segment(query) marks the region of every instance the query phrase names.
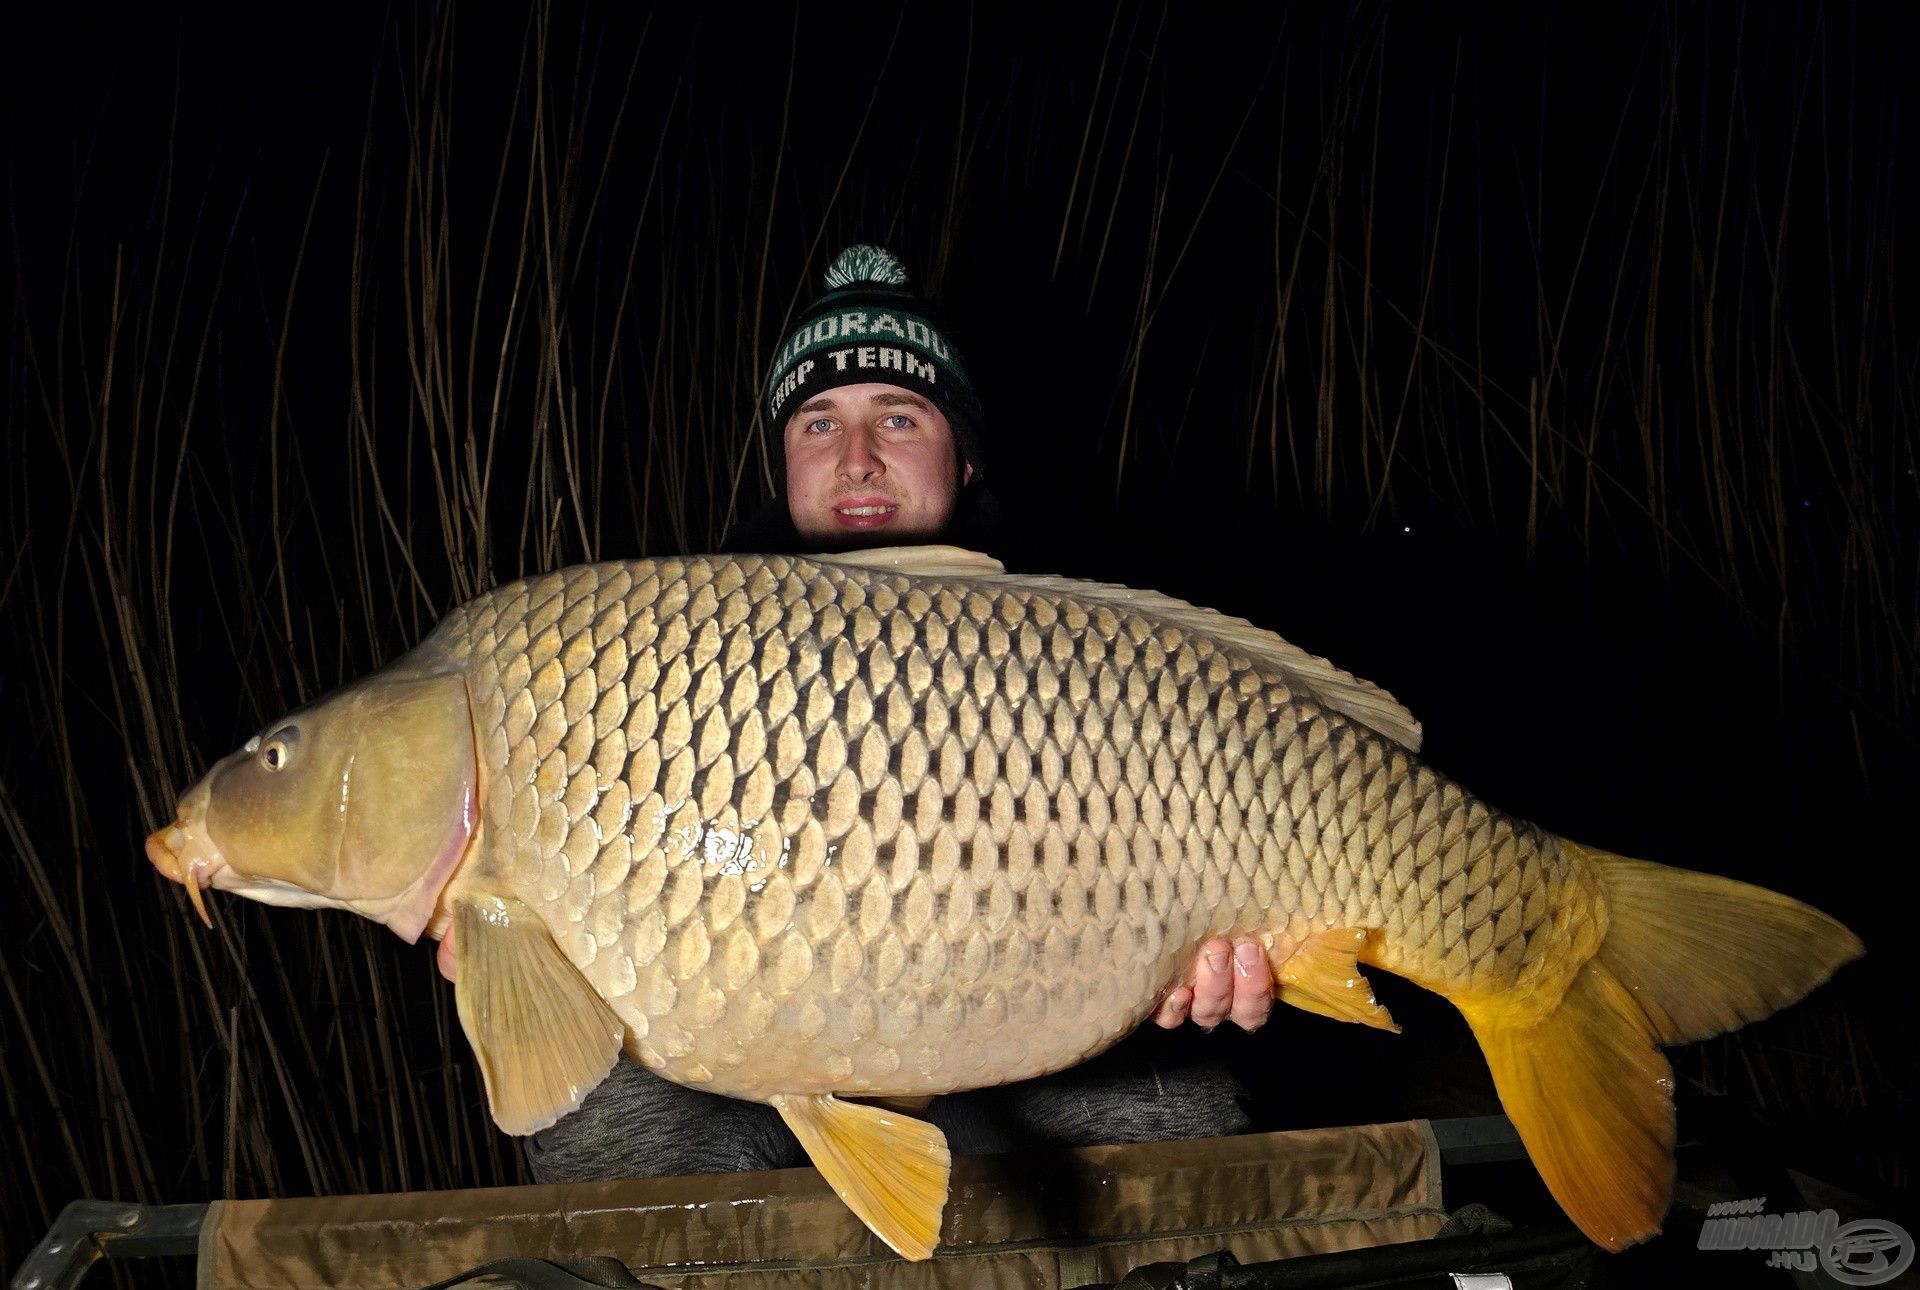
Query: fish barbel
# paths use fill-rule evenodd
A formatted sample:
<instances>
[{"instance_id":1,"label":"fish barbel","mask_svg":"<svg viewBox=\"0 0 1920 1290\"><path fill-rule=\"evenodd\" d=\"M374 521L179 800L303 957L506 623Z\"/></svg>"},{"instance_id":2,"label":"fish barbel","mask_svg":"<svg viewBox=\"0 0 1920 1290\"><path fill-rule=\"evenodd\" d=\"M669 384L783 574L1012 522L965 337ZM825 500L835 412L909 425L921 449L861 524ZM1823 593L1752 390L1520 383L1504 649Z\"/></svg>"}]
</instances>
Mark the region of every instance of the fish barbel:
<instances>
[{"instance_id":1,"label":"fish barbel","mask_svg":"<svg viewBox=\"0 0 1920 1290\"><path fill-rule=\"evenodd\" d=\"M1247 623L1150 593L1071 580L1007 575L986 556L927 546L832 557L692 557L579 566L504 586L455 609L422 644L384 669L272 724L208 772L146 845L151 861L195 899L206 885L276 904L353 909L413 941L435 936L499 1126L532 1134L575 1108L624 1051L667 1079L776 1106L827 1180L873 1230L908 1259L932 1254L946 1197L948 1156L941 1132L882 1103L1034 1077L1092 1057L1144 1020L1211 934L1250 934L1268 950L1278 1000L1333 1018L1394 1029L1357 963L1398 973L1456 1004L1482 1045L1504 1105L1553 1195L1592 1239L1615 1250L1655 1233L1670 1199L1674 1134L1671 1069L1657 1047L1725 1031L1795 1001L1862 950L1854 935L1819 911L1761 888L1588 849L1489 807L1417 760L1418 723L1383 691Z\"/></svg>"}]
</instances>

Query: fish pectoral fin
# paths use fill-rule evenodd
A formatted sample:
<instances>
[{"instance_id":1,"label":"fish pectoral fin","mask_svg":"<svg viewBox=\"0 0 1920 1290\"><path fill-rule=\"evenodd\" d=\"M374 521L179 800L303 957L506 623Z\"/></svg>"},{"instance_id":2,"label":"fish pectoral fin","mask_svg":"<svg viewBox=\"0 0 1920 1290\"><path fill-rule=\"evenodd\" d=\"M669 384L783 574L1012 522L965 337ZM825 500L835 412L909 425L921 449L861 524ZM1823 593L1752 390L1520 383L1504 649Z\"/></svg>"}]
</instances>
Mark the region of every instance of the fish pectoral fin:
<instances>
[{"instance_id":1,"label":"fish pectoral fin","mask_svg":"<svg viewBox=\"0 0 1920 1290\"><path fill-rule=\"evenodd\" d=\"M831 1095L779 1095L770 1099L824 1178L858 1218L907 1261L929 1259L937 1242L949 1185L950 1155L943 1133L935 1126L879 1107L843 1101Z\"/></svg>"},{"instance_id":2,"label":"fish pectoral fin","mask_svg":"<svg viewBox=\"0 0 1920 1290\"><path fill-rule=\"evenodd\" d=\"M611 1069L621 1050L624 1025L566 956L537 915L519 900L473 891L454 899L453 924L459 955L456 996L460 1021L481 1066L493 1119L508 1134L527 1135L543 1130L574 1109Z\"/></svg>"},{"instance_id":3,"label":"fish pectoral fin","mask_svg":"<svg viewBox=\"0 0 1920 1290\"><path fill-rule=\"evenodd\" d=\"M1290 956L1273 964L1275 995L1278 1001L1337 1021L1354 1022L1397 1033L1400 1029L1386 1008L1377 1003L1370 983L1358 967L1357 957L1365 945L1368 933L1365 929L1334 928L1312 933Z\"/></svg>"}]
</instances>

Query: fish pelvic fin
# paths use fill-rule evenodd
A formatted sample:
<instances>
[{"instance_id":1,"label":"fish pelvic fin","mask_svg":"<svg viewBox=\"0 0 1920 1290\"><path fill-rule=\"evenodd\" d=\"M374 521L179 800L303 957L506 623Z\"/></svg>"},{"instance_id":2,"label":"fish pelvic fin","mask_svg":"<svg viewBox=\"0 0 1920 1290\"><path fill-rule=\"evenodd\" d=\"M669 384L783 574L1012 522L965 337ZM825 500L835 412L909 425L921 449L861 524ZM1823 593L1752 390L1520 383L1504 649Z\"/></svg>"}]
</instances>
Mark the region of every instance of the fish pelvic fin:
<instances>
[{"instance_id":1,"label":"fish pelvic fin","mask_svg":"<svg viewBox=\"0 0 1920 1290\"><path fill-rule=\"evenodd\" d=\"M879 1107L843 1101L831 1095L779 1095L769 1099L801 1143L815 1167L856 1216L902 1257L912 1262L930 1259L936 1245L949 1186L950 1154L943 1134L936 1126Z\"/></svg>"},{"instance_id":2,"label":"fish pelvic fin","mask_svg":"<svg viewBox=\"0 0 1920 1290\"><path fill-rule=\"evenodd\" d=\"M1357 964L1357 957L1364 951L1370 934L1366 929L1334 928L1313 932L1288 956L1272 965L1275 998L1280 1002L1339 1021L1356 1022L1398 1034L1400 1028L1385 1007L1376 1002L1370 983Z\"/></svg>"},{"instance_id":3,"label":"fish pelvic fin","mask_svg":"<svg viewBox=\"0 0 1920 1290\"><path fill-rule=\"evenodd\" d=\"M1863 950L1858 938L1832 918L1789 897L1730 879L1634 860L1562 841L1569 856L1591 867L1606 904L1607 930L1596 952L1576 972L1558 1002L1541 1014L1538 999L1487 995L1456 999L1487 1057L1501 1100L1551 1193L1590 1240L1616 1252L1658 1233L1671 1199L1675 1134L1672 1070L1657 1047L1706 1037L1761 1018L1801 998Z\"/></svg>"},{"instance_id":4,"label":"fish pelvic fin","mask_svg":"<svg viewBox=\"0 0 1920 1290\"><path fill-rule=\"evenodd\" d=\"M625 1027L562 951L536 913L516 899L470 890L453 899L453 922L459 957L455 991L460 1020L481 1067L493 1118L503 1131L519 1136L539 1132L576 1108L611 1069L620 1052Z\"/></svg>"}]
</instances>

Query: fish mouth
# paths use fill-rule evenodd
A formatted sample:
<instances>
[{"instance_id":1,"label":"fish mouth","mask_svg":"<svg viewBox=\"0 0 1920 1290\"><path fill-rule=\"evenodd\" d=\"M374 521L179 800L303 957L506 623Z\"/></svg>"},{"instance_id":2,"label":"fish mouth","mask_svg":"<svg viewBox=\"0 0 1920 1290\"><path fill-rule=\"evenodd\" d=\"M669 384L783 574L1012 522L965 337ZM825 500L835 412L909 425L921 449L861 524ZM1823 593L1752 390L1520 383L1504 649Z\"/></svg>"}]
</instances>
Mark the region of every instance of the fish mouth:
<instances>
[{"instance_id":1,"label":"fish mouth","mask_svg":"<svg viewBox=\"0 0 1920 1290\"><path fill-rule=\"evenodd\" d=\"M206 835L204 824L206 806L211 797L207 782L203 781L181 799L175 821L149 834L145 842L145 854L162 876L185 887L194 910L208 928L212 923L202 893L227 866L218 849Z\"/></svg>"}]
</instances>

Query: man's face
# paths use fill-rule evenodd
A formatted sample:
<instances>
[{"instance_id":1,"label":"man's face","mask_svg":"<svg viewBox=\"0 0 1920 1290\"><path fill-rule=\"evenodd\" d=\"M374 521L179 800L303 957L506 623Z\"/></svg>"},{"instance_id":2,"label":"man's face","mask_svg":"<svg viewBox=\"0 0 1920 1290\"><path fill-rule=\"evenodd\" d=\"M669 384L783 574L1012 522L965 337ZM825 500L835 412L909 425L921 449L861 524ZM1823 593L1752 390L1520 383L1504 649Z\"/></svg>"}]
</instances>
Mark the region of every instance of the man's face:
<instances>
[{"instance_id":1,"label":"man's face","mask_svg":"<svg viewBox=\"0 0 1920 1290\"><path fill-rule=\"evenodd\" d=\"M951 519L960 487L971 477L972 466L959 464L951 427L945 415L921 396L893 385L867 384L833 388L805 402L789 418L784 428L788 506L797 531L808 540L834 546L881 545L927 539L940 533Z\"/></svg>"}]
</instances>

